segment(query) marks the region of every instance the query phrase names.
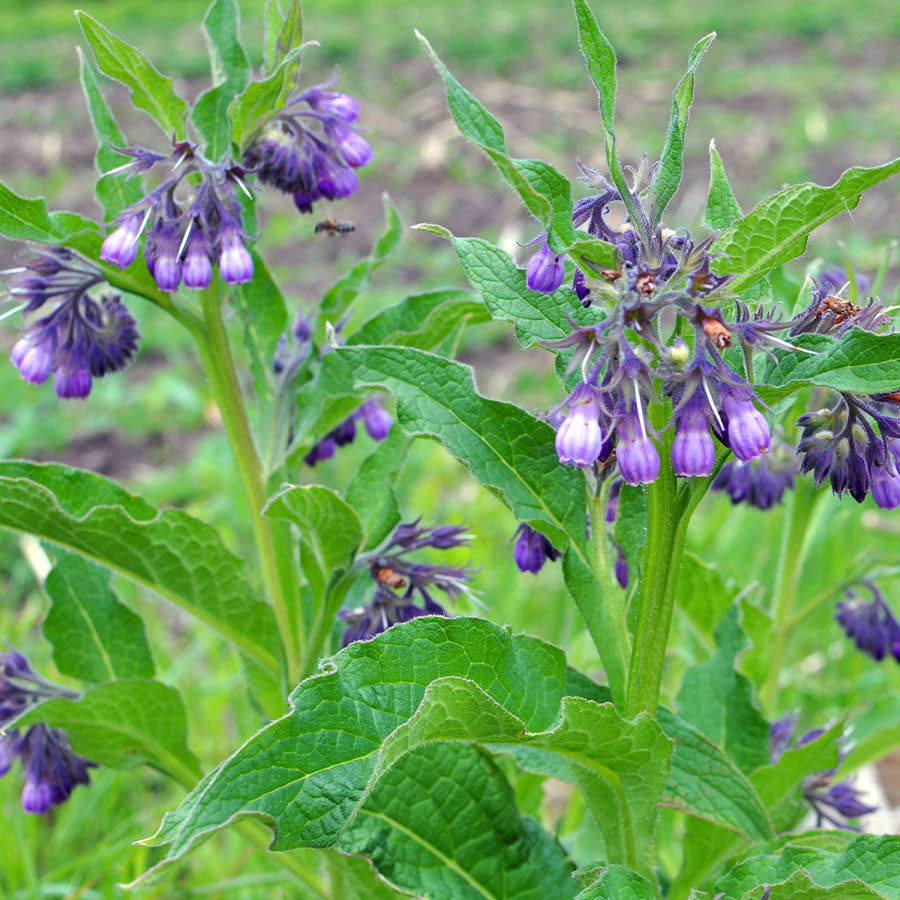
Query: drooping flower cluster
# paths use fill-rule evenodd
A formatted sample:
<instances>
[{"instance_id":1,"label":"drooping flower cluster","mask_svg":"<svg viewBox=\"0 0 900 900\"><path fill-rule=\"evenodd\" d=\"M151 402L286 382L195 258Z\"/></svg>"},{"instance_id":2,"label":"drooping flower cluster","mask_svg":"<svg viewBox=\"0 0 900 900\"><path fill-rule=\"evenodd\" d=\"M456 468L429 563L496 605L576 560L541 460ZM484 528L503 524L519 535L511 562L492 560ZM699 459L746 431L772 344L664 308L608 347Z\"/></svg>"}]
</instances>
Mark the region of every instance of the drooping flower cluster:
<instances>
[{"instance_id":1,"label":"drooping flower cluster","mask_svg":"<svg viewBox=\"0 0 900 900\"><path fill-rule=\"evenodd\" d=\"M334 456L337 448L352 443L357 433L356 422L362 420L368 434L374 441L381 441L387 438L393 423L393 418L378 398L370 398L314 445L304 458L304 462L311 467Z\"/></svg>"},{"instance_id":2,"label":"drooping flower cluster","mask_svg":"<svg viewBox=\"0 0 900 900\"><path fill-rule=\"evenodd\" d=\"M870 581L864 580L859 583L871 594L871 599L866 599L851 587L845 591L845 599L837 604L836 619L846 634L860 650L879 662L890 656L900 663L900 624L880 590Z\"/></svg>"},{"instance_id":3,"label":"drooping flower cluster","mask_svg":"<svg viewBox=\"0 0 900 900\"><path fill-rule=\"evenodd\" d=\"M368 164L374 157L369 143L354 129L360 108L356 100L344 94L329 90L330 83L309 88L290 97L283 108L274 115L248 149L243 159L248 172L254 172L260 180L292 195L299 212L312 213L313 204L320 199L334 200L352 195L359 185L355 170Z\"/></svg>"},{"instance_id":4,"label":"drooping flower cluster","mask_svg":"<svg viewBox=\"0 0 900 900\"><path fill-rule=\"evenodd\" d=\"M522 522L513 536L515 540L514 551L514 561L521 572L537 573L548 560L552 562L559 558L560 553L544 535Z\"/></svg>"},{"instance_id":5,"label":"drooping flower cluster","mask_svg":"<svg viewBox=\"0 0 900 900\"><path fill-rule=\"evenodd\" d=\"M374 596L367 606L341 611L340 616L348 625L342 639L342 646L378 635L394 624L425 615L447 615L446 610L431 596L434 589L441 592L453 603L464 593L471 596L468 582L472 579L469 567L416 562L407 558L409 554L429 547L439 550L447 550L464 545L473 537L463 525L423 527L416 521L399 524L383 547L368 559L369 576L376 586Z\"/></svg>"},{"instance_id":6,"label":"drooping flower cluster","mask_svg":"<svg viewBox=\"0 0 900 900\"><path fill-rule=\"evenodd\" d=\"M182 284L190 289L206 289L213 281L213 260L217 261L221 277L228 285L249 282L253 275L253 260L245 245L248 236L245 232L237 190L251 196L245 183L246 169L229 159L217 164L205 158L191 141L175 142L171 155L162 155L143 148L117 148L117 152L132 157L132 161L106 174L126 172L136 174L153 170L160 174L161 182L119 216L116 229L108 235L101 248L101 259L121 269L129 267L138 256L140 238L145 229L148 233L144 256L147 267L161 292L173 292Z\"/></svg>"},{"instance_id":7,"label":"drooping flower cluster","mask_svg":"<svg viewBox=\"0 0 900 900\"><path fill-rule=\"evenodd\" d=\"M30 321L23 336L13 347L11 360L25 380L36 385L47 381L52 373L54 389L58 397L84 399L91 391L93 379L123 369L135 354L139 337L135 320L116 294L104 293L96 300L90 291L105 282L101 273L95 265L63 247L35 248L21 266L8 272L11 276L10 296L24 300L22 310L25 317L42 311L41 316Z\"/></svg>"},{"instance_id":8,"label":"drooping flower cluster","mask_svg":"<svg viewBox=\"0 0 900 900\"><path fill-rule=\"evenodd\" d=\"M711 490L727 493L734 505L745 503L761 510L767 510L780 503L786 491L793 488L796 466L793 450L783 441L773 441L771 452L752 461L730 460L723 466L711 485Z\"/></svg>"},{"instance_id":9,"label":"drooping flower cluster","mask_svg":"<svg viewBox=\"0 0 900 900\"><path fill-rule=\"evenodd\" d=\"M835 782L837 768L810 774L803 781L803 797L810 804L816 815L816 828L826 822L843 829L858 831L857 827L849 824L848 820L852 820L876 811L877 807L867 805L861 798L861 793L849 780ZM770 746L771 762L776 762L786 750L790 748L797 720L796 716L788 715L772 723L770 727ZM800 736L793 746L797 748L808 744L822 736L826 729L816 728ZM842 748L839 753L839 764L843 760L845 753Z\"/></svg>"},{"instance_id":10,"label":"drooping flower cluster","mask_svg":"<svg viewBox=\"0 0 900 900\"><path fill-rule=\"evenodd\" d=\"M14 649L0 655L0 777L8 773L17 758L20 762L26 778L20 801L25 812L43 814L68 799L76 785L90 783L88 768L97 766L73 752L64 731L52 728L42 723L30 726L23 736L16 728L6 731L2 730L31 707L51 697L77 698L77 694L43 679L34 672L26 658Z\"/></svg>"}]
</instances>

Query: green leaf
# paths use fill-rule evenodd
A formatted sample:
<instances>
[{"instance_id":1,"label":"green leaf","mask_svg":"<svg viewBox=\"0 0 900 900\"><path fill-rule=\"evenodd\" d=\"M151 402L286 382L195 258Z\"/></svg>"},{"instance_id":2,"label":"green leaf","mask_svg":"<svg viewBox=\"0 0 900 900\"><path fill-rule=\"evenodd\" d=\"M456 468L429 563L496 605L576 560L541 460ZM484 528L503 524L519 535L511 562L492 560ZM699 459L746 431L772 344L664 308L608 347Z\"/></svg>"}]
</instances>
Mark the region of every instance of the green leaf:
<instances>
[{"instance_id":1,"label":"green leaf","mask_svg":"<svg viewBox=\"0 0 900 900\"><path fill-rule=\"evenodd\" d=\"M888 900L900 900L900 838L892 835L879 836L866 834L856 836L841 853L812 847L787 846L780 854L751 856L741 861L717 882L716 889L725 892L727 897L741 897L764 883L770 883L770 900L784 900L803 897L812 900L821 897L882 897ZM813 888L833 888L841 885L842 892L821 891Z\"/></svg>"},{"instance_id":2,"label":"green leaf","mask_svg":"<svg viewBox=\"0 0 900 900\"><path fill-rule=\"evenodd\" d=\"M293 426L295 446L299 448L299 455L303 455L312 442L322 437L361 405L361 398L355 386L352 372L343 359L333 353L326 353L321 360L311 379L302 386L297 394ZM295 463L298 452L293 455Z\"/></svg>"},{"instance_id":3,"label":"green leaf","mask_svg":"<svg viewBox=\"0 0 900 900\"><path fill-rule=\"evenodd\" d=\"M205 153L211 159L216 161L222 158L229 149L230 122L227 113L228 107L233 98L247 86L250 74L250 61L240 39L240 13L236 0L212 0L203 21L211 65L213 87L200 96L193 107L192 120L198 131L207 141Z\"/></svg>"},{"instance_id":4,"label":"green leaf","mask_svg":"<svg viewBox=\"0 0 900 900\"><path fill-rule=\"evenodd\" d=\"M20 197L0 182L0 234L19 240L31 240L43 243L69 244L65 238L83 231L92 232L92 236L98 236L98 229L96 223L71 213L49 213L44 198L30 199Z\"/></svg>"},{"instance_id":5,"label":"green leaf","mask_svg":"<svg viewBox=\"0 0 900 900\"><path fill-rule=\"evenodd\" d=\"M76 10L76 15L95 56L99 68L108 76L120 82L131 90L131 99L135 106L147 111L169 137L174 133L177 139L184 139L186 135L185 121L188 108L187 103L175 94L172 80L160 74L148 60L135 48L115 36L95 19L83 11Z\"/></svg>"},{"instance_id":6,"label":"green leaf","mask_svg":"<svg viewBox=\"0 0 900 900\"><path fill-rule=\"evenodd\" d=\"M215 529L179 510L160 511L106 479L88 472L57 465L23 462L0 462L0 527L29 533L74 551L136 581L199 618L273 672L279 665L278 637L271 608L254 598L244 573L243 563L225 547Z\"/></svg>"},{"instance_id":7,"label":"green leaf","mask_svg":"<svg viewBox=\"0 0 900 900\"><path fill-rule=\"evenodd\" d=\"M706 51L716 37L716 32L712 32L696 43L689 56L687 71L676 87L673 93L671 117L660 161L660 166L652 189L651 202L651 222L656 225L661 219L665 209L677 190L680 183L683 171L684 142L693 96L696 71Z\"/></svg>"},{"instance_id":8,"label":"green leaf","mask_svg":"<svg viewBox=\"0 0 900 900\"><path fill-rule=\"evenodd\" d=\"M676 588L676 607L684 613L697 633L709 649L713 650L715 646L714 629L731 605L738 592L738 588L730 581L726 583L717 569L709 565L690 552L686 552L683 557Z\"/></svg>"},{"instance_id":9,"label":"green leaf","mask_svg":"<svg viewBox=\"0 0 900 900\"><path fill-rule=\"evenodd\" d=\"M408 442L399 428L393 427L384 441L379 442L375 449L364 461L349 483L345 495L346 500L359 516L363 532L362 548L366 551L380 544L400 521L400 513L394 489L400 473L406 460Z\"/></svg>"},{"instance_id":10,"label":"green leaf","mask_svg":"<svg viewBox=\"0 0 900 900\"><path fill-rule=\"evenodd\" d=\"M512 258L506 251L480 238L458 238L441 226L417 226L451 241L469 281L482 298L492 318L499 321L514 322L518 342L525 348L532 347L539 341L561 340L572 332L566 315L577 323L586 324L593 321L567 285L550 295L544 295L527 289L525 270L517 268Z\"/></svg>"},{"instance_id":11,"label":"green leaf","mask_svg":"<svg viewBox=\"0 0 900 900\"><path fill-rule=\"evenodd\" d=\"M400 894L387 884L378 874L369 859L344 855L336 852L329 855L328 864L332 893L337 898L365 898L365 900L395 900L400 896L413 896L406 893Z\"/></svg>"},{"instance_id":12,"label":"green leaf","mask_svg":"<svg viewBox=\"0 0 900 900\"><path fill-rule=\"evenodd\" d=\"M254 266L253 279L247 283L231 287L228 292L228 301L237 312L243 324L244 345L249 354L255 392L262 403L268 403L272 398L275 389L276 377L273 367L273 361L279 339L288 326L288 316L282 293L262 258L251 250Z\"/></svg>"},{"instance_id":13,"label":"green leaf","mask_svg":"<svg viewBox=\"0 0 900 900\"><path fill-rule=\"evenodd\" d=\"M564 535L581 554L586 550L583 472L559 465L555 450L553 429L511 404L485 398L475 391L471 369L463 364L411 348L377 347L343 347L333 351L351 367L358 384L388 388L397 398L399 423L409 434L434 436L442 441L449 452L468 467L479 480L510 507L520 522L536 523L559 548L565 544Z\"/></svg>"},{"instance_id":14,"label":"green leaf","mask_svg":"<svg viewBox=\"0 0 900 900\"><path fill-rule=\"evenodd\" d=\"M749 643L741 627L739 607L731 605L713 632L718 650L710 660L691 667L685 672L678 696L678 709L680 717L696 727L735 760L743 772L748 773L770 763L769 726L755 704L753 686L749 679L734 669L738 655Z\"/></svg>"},{"instance_id":15,"label":"green leaf","mask_svg":"<svg viewBox=\"0 0 900 900\"><path fill-rule=\"evenodd\" d=\"M129 161L128 157L116 152L113 147L126 147L126 141L109 108L98 83L94 68L78 47L81 83L94 129L99 141L96 164L101 175ZM104 209L106 222L116 218L123 209L139 201L143 194L138 180L128 178L126 174L104 176L98 180L95 189L97 198Z\"/></svg>"},{"instance_id":16,"label":"green leaf","mask_svg":"<svg viewBox=\"0 0 900 900\"><path fill-rule=\"evenodd\" d=\"M331 579L349 567L362 540L362 528L359 518L351 506L332 490L321 485L287 486L270 500L264 510L264 515L288 520L299 528L301 543L301 567L316 595L322 597Z\"/></svg>"},{"instance_id":17,"label":"green leaf","mask_svg":"<svg viewBox=\"0 0 900 900\"><path fill-rule=\"evenodd\" d=\"M370 641L354 643L333 657L319 673L301 683L291 696L293 712L259 732L190 794L179 808L167 816L154 841L171 844L167 861L177 860L201 837L245 815L263 816L277 832L271 849L335 845L382 780L415 751L434 742L457 741L527 748L556 755L570 768L597 815L613 862L620 852L647 864L644 854L656 815L656 803L668 772L669 743L651 717L641 714L632 723L622 719L613 706L579 698L563 698L567 670L562 652L536 639L514 635L482 619L423 617L392 628ZM446 824L456 817L453 804L440 805ZM472 788L469 802L477 805L483 793ZM404 793L405 816L416 814ZM436 753L429 770L441 771ZM415 827L429 832L429 821ZM440 803L441 792L431 792Z\"/></svg>"},{"instance_id":18,"label":"green leaf","mask_svg":"<svg viewBox=\"0 0 900 900\"><path fill-rule=\"evenodd\" d=\"M349 336L346 341L347 345L365 344L380 345L411 346L424 350L433 350L441 345L460 323L465 326L486 321L489 317L483 303L467 291L455 289L432 291L411 296L375 315Z\"/></svg>"},{"instance_id":19,"label":"green leaf","mask_svg":"<svg viewBox=\"0 0 900 900\"><path fill-rule=\"evenodd\" d=\"M666 785L663 803L697 818L723 826L753 841L765 840L773 836L772 824L760 796L732 759L697 729L662 707L659 711L659 720L665 733L674 743L671 773Z\"/></svg>"},{"instance_id":20,"label":"green leaf","mask_svg":"<svg viewBox=\"0 0 900 900\"><path fill-rule=\"evenodd\" d=\"M776 351L777 365L767 367L764 375L766 402L773 402L807 385L813 385L868 394L895 391L900 383L900 334L876 334L854 327L841 338L811 334L790 338L795 345L815 351L815 355L794 351Z\"/></svg>"},{"instance_id":21,"label":"green leaf","mask_svg":"<svg viewBox=\"0 0 900 900\"><path fill-rule=\"evenodd\" d=\"M539 160L509 158L502 126L473 95L461 85L445 66L424 36L416 32L438 72L444 80L449 110L464 137L481 148L497 167L503 177L517 192L528 210L544 227L548 234L548 241L555 252L562 252L576 240L576 234L572 224L572 209L571 186L567 179L550 165Z\"/></svg>"},{"instance_id":22,"label":"green leaf","mask_svg":"<svg viewBox=\"0 0 900 900\"><path fill-rule=\"evenodd\" d=\"M275 65L288 58L294 50L302 46L303 25L302 20L302 0L289 0L288 9L274 44L273 53L273 61ZM289 69L288 74L292 76L293 72Z\"/></svg>"},{"instance_id":23,"label":"green leaf","mask_svg":"<svg viewBox=\"0 0 900 900\"><path fill-rule=\"evenodd\" d=\"M603 126L608 135L614 134L614 118L616 91L616 56L613 47L600 29L592 11L586 0L574 0L574 4L579 33L579 39L581 50L586 62L589 74L598 91Z\"/></svg>"},{"instance_id":24,"label":"green leaf","mask_svg":"<svg viewBox=\"0 0 900 900\"><path fill-rule=\"evenodd\" d=\"M396 887L423 896L454 900L484 900L488 898L516 898L520 900L542 900L547 897L571 900L576 891L565 856L554 839L533 820L518 813L512 788L497 766L478 749L460 744L433 744L405 756L377 782L357 816L351 821L338 846L342 851L367 855L379 873ZM454 810L448 822L447 810Z\"/></svg>"},{"instance_id":25,"label":"green leaf","mask_svg":"<svg viewBox=\"0 0 900 900\"><path fill-rule=\"evenodd\" d=\"M143 623L139 616L119 602L109 585L109 573L85 559L59 550L56 563L46 578L45 589L51 601L51 607L43 626L44 635L54 647L53 656L59 672L87 681L96 682L127 678L152 678L155 670Z\"/></svg>"},{"instance_id":26,"label":"green leaf","mask_svg":"<svg viewBox=\"0 0 900 900\"><path fill-rule=\"evenodd\" d=\"M872 703L868 708L852 717L852 726L849 749L841 765L841 774L846 774L878 760L900 747L900 696L884 696Z\"/></svg>"},{"instance_id":27,"label":"green leaf","mask_svg":"<svg viewBox=\"0 0 900 900\"><path fill-rule=\"evenodd\" d=\"M199 777L200 769L196 759L187 747L187 725L185 709L180 694L173 688L155 681L124 679L98 685L85 692L79 700L52 699L32 709L16 720L15 725L20 728L39 722L65 730L75 751L91 760L112 768L126 768L145 763L167 773L183 783L189 783Z\"/></svg>"},{"instance_id":28,"label":"green leaf","mask_svg":"<svg viewBox=\"0 0 900 900\"><path fill-rule=\"evenodd\" d=\"M576 900L656 900L657 894L656 890L649 880L642 875L621 865L591 867L592 874L599 876L577 895Z\"/></svg>"},{"instance_id":29,"label":"green leaf","mask_svg":"<svg viewBox=\"0 0 900 900\"><path fill-rule=\"evenodd\" d=\"M710 180L706 207L703 220L704 225L711 230L726 229L742 217L741 209L725 173L723 163L715 145L715 141L711 140L709 145L710 167Z\"/></svg>"},{"instance_id":30,"label":"green leaf","mask_svg":"<svg viewBox=\"0 0 900 900\"><path fill-rule=\"evenodd\" d=\"M847 170L833 185L826 187L808 183L792 186L768 198L719 236L712 246L713 251L727 255L713 262L716 273L734 272L739 274L729 283L729 291L739 293L782 264L804 253L809 233L837 214L854 209L858 204L861 193L900 171L900 158L880 166L869 168L858 167Z\"/></svg>"},{"instance_id":31,"label":"green leaf","mask_svg":"<svg viewBox=\"0 0 900 900\"><path fill-rule=\"evenodd\" d=\"M388 195L383 193L383 202L385 221L383 229L373 246L369 256L358 263L324 294L320 308L319 322L315 332L315 337L318 342L324 334L326 321L336 323L349 308L358 295L368 289L373 275L382 266L398 247L402 234L402 224L398 211Z\"/></svg>"}]
</instances>

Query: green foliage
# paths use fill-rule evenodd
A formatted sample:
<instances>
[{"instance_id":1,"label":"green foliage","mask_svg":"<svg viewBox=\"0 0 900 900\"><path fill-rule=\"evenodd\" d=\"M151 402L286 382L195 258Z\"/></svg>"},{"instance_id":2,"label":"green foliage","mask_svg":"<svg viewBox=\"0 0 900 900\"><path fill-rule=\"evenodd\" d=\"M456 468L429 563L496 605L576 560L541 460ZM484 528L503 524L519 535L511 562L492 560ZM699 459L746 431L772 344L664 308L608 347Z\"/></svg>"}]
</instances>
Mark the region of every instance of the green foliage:
<instances>
[{"instance_id":1,"label":"green foliage","mask_svg":"<svg viewBox=\"0 0 900 900\"><path fill-rule=\"evenodd\" d=\"M727 228L741 218L742 214L740 206L734 195L732 188L725 173L723 164L713 139L709 146L710 168L710 179L706 206L702 223L711 230Z\"/></svg>"},{"instance_id":2,"label":"green foliage","mask_svg":"<svg viewBox=\"0 0 900 900\"><path fill-rule=\"evenodd\" d=\"M574 874L585 886L585 890L578 894L576 900L655 900L656 892L650 880L640 874L620 865L602 866L592 866L588 865Z\"/></svg>"}]
</instances>

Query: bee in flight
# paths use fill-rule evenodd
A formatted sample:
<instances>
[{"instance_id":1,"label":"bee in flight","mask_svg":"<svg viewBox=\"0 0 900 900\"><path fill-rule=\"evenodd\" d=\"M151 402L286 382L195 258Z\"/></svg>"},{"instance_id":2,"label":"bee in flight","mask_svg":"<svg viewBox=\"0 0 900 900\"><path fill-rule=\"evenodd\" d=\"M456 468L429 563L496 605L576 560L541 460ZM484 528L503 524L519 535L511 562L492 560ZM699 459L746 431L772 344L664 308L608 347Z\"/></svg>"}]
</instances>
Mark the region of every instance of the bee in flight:
<instances>
[{"instance_id":1,"label":"bee in flight","mask_svg":"<svg viewBox=\"0 0 900 900\"><path fill-rule=\"evenodd\" d=\"M316 224L314 230L316 234L326 232L331 235L340 234L347 234L354 231L356 227L353 223L347 222L336 221L332 219L326 219Z\"/></svg>"}]
</instances>

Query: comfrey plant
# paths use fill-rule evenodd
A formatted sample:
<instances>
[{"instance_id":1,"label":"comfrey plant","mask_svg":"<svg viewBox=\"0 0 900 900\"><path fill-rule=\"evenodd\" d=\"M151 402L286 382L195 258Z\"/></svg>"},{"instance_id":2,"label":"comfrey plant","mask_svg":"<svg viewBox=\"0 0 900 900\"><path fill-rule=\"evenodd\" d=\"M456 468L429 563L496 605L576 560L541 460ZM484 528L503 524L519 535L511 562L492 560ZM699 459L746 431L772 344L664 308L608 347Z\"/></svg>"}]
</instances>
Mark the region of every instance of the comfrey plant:
<instances>
[{"instance_id":1,"label":"comfrey plant","mask_svg":"<svg viewBox=\"0 0 900 900\"><path fill-rule=\"evenodd\" d=\"M501 126L422 41L446 87L449 110L466 138L481 147L536 220L526 266L480 237L457 237L439 225L418 226L450 241L476 293L448 289L409 297L357 324L353 304L400 237L392 204L371 255L325 293L317 310L292 310L253 245L260 232L256 205L269 188L289 194L301 214L351 196L373 151L360 129L360 106L332 83L305 85L300 5L269 3L264 69L255 79L240 40L235 0L214 0L205 17L216 83L190 107L144 57L82 12L78 16L99 69L130 87L133 102L161 125L159 147L130 147L110 115L90 60L82 59L82 81L98 135L104 225L1 191L0 231L32 243L8 281L10 308L26 316L11 360L32 385L51 379L60 398L86 398L95 379L122 369L137 353L136 311L168 314L193 337L233 454L253 541L238 558L212 526L179 510L159 510L110 481L77 469L19 461L0 462L0 526L41 538L56 560L44 584L52 604L45 625L60 676L85 682L82 691L45 682L15 650L0 657L0 771L24 772L24 811L44 814L88 781L88 772L146 762L184 786L185 796L145 843L167 847L135 884L161 877L213 833L230 825L298 879L298 892L314 897L613 900L900 897L900 838L863 833L873 807L852 772L896 743L896 724L870 712L793 738L798 719L788 690L799 623L838 597L834 640L861 665L900 659L900 627L885 589L891 570L855 571L797 610L794 598L827 488L884 511L900 507L900 340L879 297L887 262L872 283L829 269L798 287L781 267L803 253L809 233L900 169L900 161L849 170L834 184L786 187L743 216L714 145L703 234L663 218L678 188L696 70L715 35L700 40L677 87L661 158L623 167L615 140L616 58L585 0L574 3L583 56L598 93L605 162L579 163L579 186L543 161L510 157ZM516 517L510 558L535 594L556 562L592 647L592 678L573 668L560 648L466 612L479 587L465 547L479 528L405 517L397 483L413 438L436 440ZM104 567L188 612L236 649L259 717L258 732L200 762L188 746L188 719L177 688L158 680L142 621L115 596ZM488 317L513 323L519 343L553 353L559 385L548 409L532 412L478 393L470 369L452 358L461 330ZM727 515L767 515L782 533L776 577L739 591L684 553L690 519L710 488L728 493ZM370 450L341 490L306 480L330 477L338 447ZM551 778L571 785L561 820L542 804L536 786ZM248 372L235 351L231 315L239 319Z\"/></svg>"}]
</instances>

